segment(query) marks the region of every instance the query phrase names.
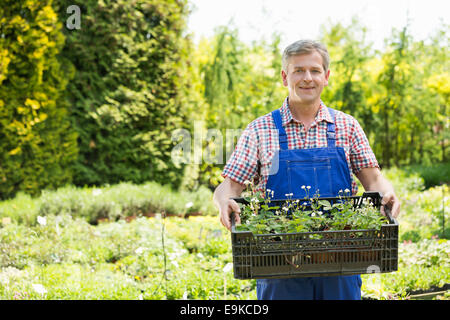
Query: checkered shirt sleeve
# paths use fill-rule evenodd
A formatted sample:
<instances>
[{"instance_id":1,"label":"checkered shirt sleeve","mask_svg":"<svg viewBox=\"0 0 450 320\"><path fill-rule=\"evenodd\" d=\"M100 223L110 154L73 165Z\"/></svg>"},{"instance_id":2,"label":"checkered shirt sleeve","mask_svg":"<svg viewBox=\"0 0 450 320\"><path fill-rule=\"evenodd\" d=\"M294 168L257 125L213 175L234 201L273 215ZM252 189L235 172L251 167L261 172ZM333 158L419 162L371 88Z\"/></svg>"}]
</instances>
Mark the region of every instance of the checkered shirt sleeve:
<instances>
[{"instance_id":1,"label":"checkered shirt sleeve","mask_svg":"<svg viewBox=\"0 0 450 320\"><path fill-rule=\"evenodd\" d=\"M222 175L224 177L228 177L232 180L243 185L245 181L253 179L258 169L258 141L255 133L252 129L250 124L243 132L240 137L234 151L224 168Z\"/></svg>"},{"instance_id":2,"label":"checkered shirt sleeve","mask_svg":"<svg viewBox=\"0 0 450 320\"><path fill-rule=\"evenodd\" d=\"M374 154L371 148L368 140L362 128L357 120L353 117L349 116L352 120L353 124L352 131L349 136L350 136L350 158L351 168L354 174L357 174L360 170L364 168L368 168L379 167L378 163Z\"/></svg>"}]
</instances>

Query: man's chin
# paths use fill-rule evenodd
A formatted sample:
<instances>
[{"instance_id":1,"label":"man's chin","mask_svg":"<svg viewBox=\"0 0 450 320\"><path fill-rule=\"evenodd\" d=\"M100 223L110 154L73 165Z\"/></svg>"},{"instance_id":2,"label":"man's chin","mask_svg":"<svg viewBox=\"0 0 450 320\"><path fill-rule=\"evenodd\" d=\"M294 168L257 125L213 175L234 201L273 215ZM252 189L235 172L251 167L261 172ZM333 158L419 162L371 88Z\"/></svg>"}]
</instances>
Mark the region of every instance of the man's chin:
<instances>
[{"instance_id":1,"label":"man's chin","mask_svg":"<svg viewBox=\"0 0 450 320\"><path fill-rule=\"evenodd\" d=\"M305 105L308 104L315 104L318 100L320 105L320 99L318 99L315 97L302 95L300 96L296 95L298 96L292 97L290 97L289 100L290 104L294 104L296 103Z\"/></svg>"}]
</instances>

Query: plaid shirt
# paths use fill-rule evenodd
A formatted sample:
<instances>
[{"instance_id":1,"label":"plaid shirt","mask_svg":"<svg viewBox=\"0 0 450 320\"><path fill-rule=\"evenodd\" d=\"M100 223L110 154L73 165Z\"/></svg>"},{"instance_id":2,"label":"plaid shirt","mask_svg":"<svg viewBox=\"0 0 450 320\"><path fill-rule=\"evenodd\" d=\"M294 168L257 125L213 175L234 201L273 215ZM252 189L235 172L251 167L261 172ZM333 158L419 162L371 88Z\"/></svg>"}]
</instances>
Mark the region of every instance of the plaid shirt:
<instances>
[{"instance_id":1,"label":"plaid shirt","mask_svg":"<svg viewBox=\"0 0 450 320\"><path fill-rule=\"evenodd\" d=\"M241 184L248 180L253 180L257 190L264 191L268 178L268 174L272 157L279 148L278 131L273 120L271 112L251 122L243 132L233 153L224 168L222 174L224 178L228 177L232 180ZM378 163L364 132L356 119L336 109L336 146L344 148L350 172L357 173L363 168L378 167ZM327 122L334 122L328 110L322 102L314 121L307 132L303 124L294 119L288 105L288 98L286 98L280 110L281 112L282 123L287 135L289 149L303 149L327 147ZM352 193L356 194L358 190L354 176L351 173Z\"/></svg>"}]
</instances>

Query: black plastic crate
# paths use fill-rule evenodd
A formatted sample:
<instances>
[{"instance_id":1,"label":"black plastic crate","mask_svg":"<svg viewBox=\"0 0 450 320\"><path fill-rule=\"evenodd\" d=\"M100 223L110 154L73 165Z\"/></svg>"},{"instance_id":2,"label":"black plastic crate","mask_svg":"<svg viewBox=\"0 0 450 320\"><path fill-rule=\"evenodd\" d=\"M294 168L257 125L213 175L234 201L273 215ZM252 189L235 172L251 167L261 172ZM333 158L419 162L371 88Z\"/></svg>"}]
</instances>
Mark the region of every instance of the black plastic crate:
<instances>
[{"instance_id":1,"label":"black plastic crate","mask_svg":"<svg viewBox=\"0 0 450 320\"><path fill-rule=\"evenodd\" d=\"M319 276L348 275L371 273L383 273L396 271L398 267L398 222L388 214L389 224L382 225L381 229L324 231L295 233L255 234L249 231L236 231L234 215L232 215L232 229L231 233L234 277L238 279L259 279L305 277ZM360 196L345 197L353 202L354 207L360 206L364 198L368 198L379 209L381 205L381 195L377 192L367 192ZM321 198L318 200L338 201L340 198ZM237 202L246 203L243 198L234 198ZM275 204L281 201L270 201Z\"/></svg>"}]
</instances>

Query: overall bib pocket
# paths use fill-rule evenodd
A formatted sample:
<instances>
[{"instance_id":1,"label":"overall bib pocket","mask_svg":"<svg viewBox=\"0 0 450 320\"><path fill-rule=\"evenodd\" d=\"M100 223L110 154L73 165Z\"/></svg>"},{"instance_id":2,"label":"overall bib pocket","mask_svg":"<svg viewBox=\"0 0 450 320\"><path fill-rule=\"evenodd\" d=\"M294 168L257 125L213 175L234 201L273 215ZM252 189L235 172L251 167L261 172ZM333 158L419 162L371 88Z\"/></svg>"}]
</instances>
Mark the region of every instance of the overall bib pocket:
<instances>
[{"instance_id":1,"label":"overall bib pocket","mask_svg":"<svg viewBox=\"0 0 450 320\"><path fill-rule=\"evenodd\" d=\"M322 197L332 196L333 192L330 158L312 158L314 159L302 160L297 160L287 161L288 171L287 169L289 192L292 193L294 198L303 198L307 196L311 198L315 195L316 192ZM310 186L311 188L306 190L301 188L304 184L305 187Z\"/></svg>"}]
</instances>

